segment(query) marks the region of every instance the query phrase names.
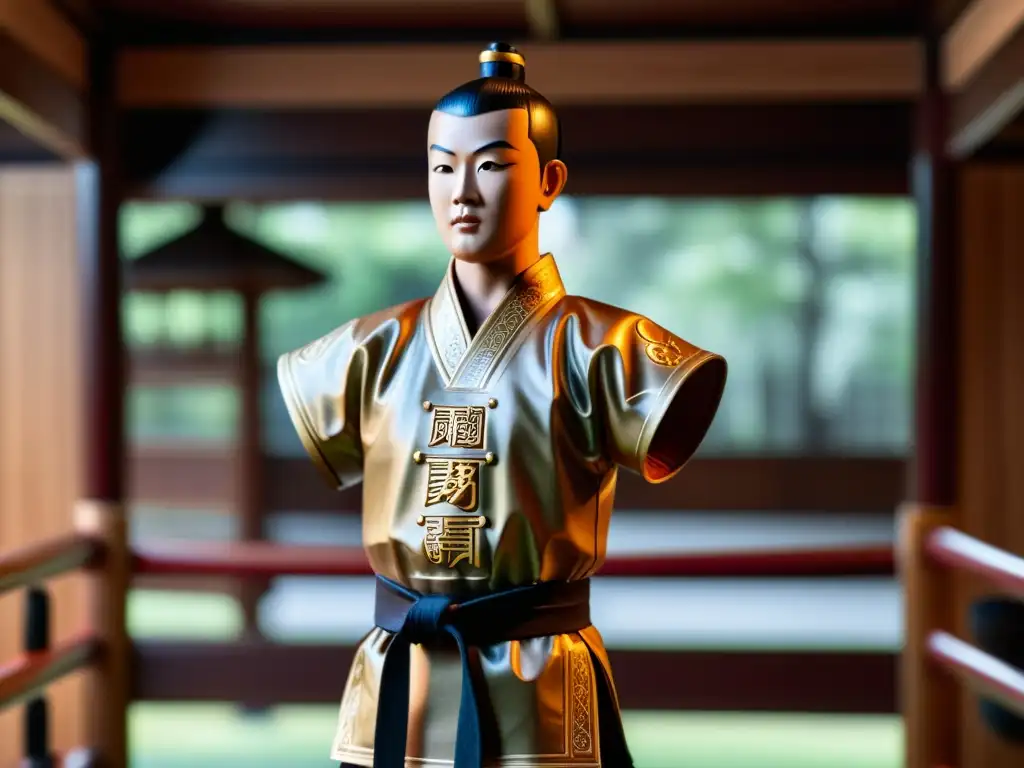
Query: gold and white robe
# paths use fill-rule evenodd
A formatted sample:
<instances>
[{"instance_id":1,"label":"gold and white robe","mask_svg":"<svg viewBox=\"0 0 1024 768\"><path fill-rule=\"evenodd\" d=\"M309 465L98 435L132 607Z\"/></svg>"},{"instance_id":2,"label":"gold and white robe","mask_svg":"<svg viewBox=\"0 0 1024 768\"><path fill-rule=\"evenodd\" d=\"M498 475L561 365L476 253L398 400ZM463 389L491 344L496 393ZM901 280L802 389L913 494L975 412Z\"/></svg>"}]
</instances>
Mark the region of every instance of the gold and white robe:
<instances>
[{"instance_id":1,"label":"gold and white robe","mask_svg":"<svg viewBox=\"0 0 1024 768\"><path fill-rule=\"evenodd\" d=\"M671 478L696 451L718 408L727 373L723 358L689 344L640 315L566 293L554 261L549 254L519 276L498 307L471 338L455 293L453 263L433 298L409 302L353 321L278 360L278 376L291 418L308 453L329 483L340 489L363 482L362 541L373 571L422 593L477 594L548 580L580 580L598 572L604 560L618 467L636 471L653 484ZM574 634L507 642L480 650L480 662L500 741L503 767L600 767L594 670L588 644L601 664L608 661L597 628ZM461 681L459 655L413 647L407 766L452 766ZM332 759L372 767L378 681L390 635L377 627L360 644L344 691Z\"/></svg>"}]
</instances>

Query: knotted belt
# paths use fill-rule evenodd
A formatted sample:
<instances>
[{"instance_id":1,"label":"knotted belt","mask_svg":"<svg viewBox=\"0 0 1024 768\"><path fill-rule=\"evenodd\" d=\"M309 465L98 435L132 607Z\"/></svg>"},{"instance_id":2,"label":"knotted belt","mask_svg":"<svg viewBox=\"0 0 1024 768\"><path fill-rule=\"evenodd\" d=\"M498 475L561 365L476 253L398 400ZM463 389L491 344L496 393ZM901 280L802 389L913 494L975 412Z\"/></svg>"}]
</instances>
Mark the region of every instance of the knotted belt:
<instances>
[{"instance_id":1,"label":"knotted belt","mask_svg":"<svg viewBox=\"0 0 1024 768\"><path fill-rule=\"evenodd\" d=\"M468 649L514 640L573 633L590 626L590 580L567 582L543 582L477 597L456 604L449 595L422 595L378 575L376 590L375 624L394 635L386 653L381 676L374 744L374 768L405 768L409 707L410 671L410 645L429 644L446 635L455 640L462 664L462 685L453 768L483 768L484 760L479 698L469 664ZM628 768L632 766L607 670L591 649L597 684L602 765L608 768Z\"/></svg>"}]
</instances>

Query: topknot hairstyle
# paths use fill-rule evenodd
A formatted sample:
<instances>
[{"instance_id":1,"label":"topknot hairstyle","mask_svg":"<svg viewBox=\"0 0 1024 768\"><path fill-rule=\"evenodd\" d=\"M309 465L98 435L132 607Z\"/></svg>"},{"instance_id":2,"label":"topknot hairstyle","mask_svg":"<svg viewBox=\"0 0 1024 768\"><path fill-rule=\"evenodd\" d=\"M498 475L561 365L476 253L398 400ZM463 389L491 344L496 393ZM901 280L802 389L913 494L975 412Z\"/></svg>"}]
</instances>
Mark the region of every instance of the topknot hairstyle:
<instances>
[{"instance_id":1,"label":"topknot hairstyle","mask_svg":"<svg viewBox=\"0 0 1024 768\"><path fill-rule=\"evenodd\" d=\"M559 159L561 151L560 125L553 106L539 93L526 84L526 59L512 46L506 43L496 42L491 44L479 55L480 77L451 90L437 104L434 110L461 117L469 117L495 111L510 109L525 109L529 116L529 137L537 149L542 170L552 160Z\"/></svg>"}]
</instances>

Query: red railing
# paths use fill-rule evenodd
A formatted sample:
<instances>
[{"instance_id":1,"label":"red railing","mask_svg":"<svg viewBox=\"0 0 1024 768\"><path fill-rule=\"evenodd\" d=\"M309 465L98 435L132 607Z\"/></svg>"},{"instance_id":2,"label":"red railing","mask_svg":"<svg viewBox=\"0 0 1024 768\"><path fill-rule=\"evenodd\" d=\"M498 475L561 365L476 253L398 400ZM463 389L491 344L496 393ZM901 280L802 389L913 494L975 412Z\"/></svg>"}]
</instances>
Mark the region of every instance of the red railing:
<instances>
[{"instance_id":1,"label":"red railing","mask_svg":"<svg viewBox=\"0 0 1024 768\"><path fill-rule=\"evenodd\" d=\"M950 576L957 572L970 574L1014 597L1024 598L1024 559L956 531L942 514L914 509L903 515L901 539L901 569L905 588L906 620L903 662L903 709L906 733L906 768L929 768L952 765L960 758L956 741L958 713L956 680L973 693L997 702L1008 710L1024 718L1024 672L951 634L954 618L952 604L956 596Z\"/></svg>"},{"instance_id":2,"label":"red railing","mask_svg":"<svg viewBox=\"0 0 1024 768\"><path fill-rule=\"evenodd\" d=\"M773 578L872 575L893 575L894 559L892 547L871 547L781 551L730 551L661 555L623 555L608 557L600 571L600 576L625 578L740 577ZM137 575L220 576L247 578L286 576L367 576L373 574L362 549L342 547L307 547L281 546L265 542L216 544L190 543L137 549L133 559L133 573Z\"/></svg>"}]
</instances>

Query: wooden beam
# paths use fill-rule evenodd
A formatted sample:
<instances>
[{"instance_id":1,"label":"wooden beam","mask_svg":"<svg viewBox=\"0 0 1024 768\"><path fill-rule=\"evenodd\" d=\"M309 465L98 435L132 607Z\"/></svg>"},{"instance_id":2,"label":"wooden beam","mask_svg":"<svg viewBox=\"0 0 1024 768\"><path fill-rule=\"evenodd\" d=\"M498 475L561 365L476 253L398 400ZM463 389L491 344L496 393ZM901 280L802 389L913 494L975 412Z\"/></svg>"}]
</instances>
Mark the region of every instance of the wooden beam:
<instances>
[{"instance_id":1,"label":"wooden beam","mask_svg":"<svg viewBox=\"0 0 1024 768\"><path fill-rule=\"evenodd\" d=\"M896 656L885 653L817 653L608 650L621 705L625 709L713 711L766 711L892 714L897 712L895 692ZM341 694L355 650L350 647L315 645L173 643L147 641L135 644L135 701L237 701L275 703L334 703Z\"/></svg>"},{"instance_id":2,"label":"wooden beam","mask_svg":"<svg viewBox=\"0 0 1024 768\"><path fill-rule=\"evenodd\" d=\"M920 50L916 40L877 40L778 42L590 42L537 44L526 49L530 82L556 104L634 104L643 103L900 100L917 93L920 81ZM475 77L477 45L328 45L315 47L274 46L125 49L120 56L119 102L126 107L226 107L275 109L415 107L426 108L453 86Z\"/></svg>"},{"instance_id":3,"label":"wooden beam","mask_svg":"<svg viewBox=\"0 0 1024 768\"><path fill-rule=\"evenodd\" d=\"M81 159L86 155L85 105L83 97L73 84L59 74L9 32L0 27L0 120L7 122L35 144L63 158L72 160Z\"/></svg>"},{"instance_id":4,"label":"wooden beam","mask_svg":"<svg viewBox=\"0 0 1024 768\"><path fill-rule=\"evenodd\" d=\"M986 145L1024 109L1024 26L1018 26L1015 30L991 56L973 74L972 78L953 95L951 107L949 148L954 157L963 158L971 155Z\"/></svg>"},{"instance_id":5,"label":"wooden beam","mask_svg":"<svg viewBox=\"0 0 1024 768\"><path fill-rule=\"evenodd\" d=\"M566 138L564 158L570 169L570 195L633 195L905 194L908 188L907 162L911 149L912 108L909 102L872 104L712 105L619 105L559 107L559 115ZM426 199L423 148L430 108L346 110L132 110L125 118L122 147L134 197L163 199L328 199L333 200Z\"/></svg>"},{"instance_id":6,"label":"wooden beam","mask_svg":"<svg viewBox=\"0 0 1024 768\"><path fill-rule=\"evenodd\" d=\"M652 510L877 512L893 510L903 497L906 463L901 459L837 458L696 458L675 480L655 486L624 470L619 475L616 503L617 509ZM129 471L132 502L198 509L230 508L233 503L234 452L230 446L136 447L130 452ZM267 458L264 465L267 510L286 511L357 513L361 508L361 486L339 493L327 487L316 475L312 465L304 458Z\"/></svg>"},{"instance_id":7,"label":"wooden beam","mask_svg":"<svg viewBox=\"0 0 1024 768\"><path fill-rule=\"evenodd\" d=\"M943 39L942 48L943 67L942 78L944 87L952 91L959 91L1002 47L1024 21L1024 0L975 0L959 16Z\"/></svg>"},{"instance_id":8,"label":"wooden beam","mask_svg":"<svg viewBox=\"0 0 1024 768\"><path fill-rule=\"evenodd\" d=\"M194 386L198 384L213 383L236 384L239 377L239 355L237 349L227 348L208 347L200 349L177 349L169 348L133 349L128 356L129 376L131 384L135 386ZM268 369L263 372L265 376L273 373Z\"/></svg>"},{"instance_id":9,"label":"wooden beam","mask_svg":"<svg viewBox=\"0 0 1024 768\"><path fill-rule=\"evenodd\" d=\"M86 77L87 46L79 32L54 5L42 0L0 0L0 119L10 124L40 147L66 159L77 160L87 155L86 148L83 94Z\"/></svg>"},{"instance_id":10,"label":"wooden beam","mask_svg":"<svg viewBox=\"0 0 1024 768\"><path fill-rule=\"evenodd\" d=\"M908 183L905 162L895 165L884 162L869 162L864 164L755 166L667 165L624 173L608 168L574 166L571 175L571 194L584 196L709 197L756 198L771 196L868 195L876 196L907 195ZM412 172L419 169L419 163L407 167L363 168L292 166L276 169L256 166L248 169L237 167L219 174L210 169L193 174L174 169L154 177L138 179L128 187L129 197L140 200L207 202L238 200L268 202L317 200L365 202L372 201L426 200L426 175Z\"/></svg>"},{"instance_id":11,"label":"wooden beam","mask_svg":"<svg viewBox=\"0 0 1024 768\"><path fill-rule=\"evenodd\" d=\"M951 29L972 4L973 0L933 0L925 10L925 26L943 35ZM918 29L920 29L920 13L918 19Z\"/></svg>"},{"instance_id":12,"label":"wooden beam","mask_svg":"<svg viewBox=\"0 0 1024 768\"><path fill-rule=\"evenodd\" d=\"M94 0L48 0L78 32L87 40L101 34L104 28L103 12Z\"/></svg>"},{"instance_id":13,"label":"wooden beam","mask_svg":"<svg viewBox=\"0 0 1024 768\"><path fill-rule=\"evenodd\" d=\"M533 39L540 41L553 41L558 39L560 26L557 0L524 0L527 24Z\"/></svg>"},{"instance_id":14,"label":"wooden beam","mask_svg":"<svg viewBox=\"0 0 1024 768\"><path fill-rule=\"evenodd\" d=\"M86 84L87 54L86 43L78 31L58 9L47 0L3 0L0 4L0 31L15 40L40 61L78 90L82 90Z\"/></svg>"}]
</instances>

